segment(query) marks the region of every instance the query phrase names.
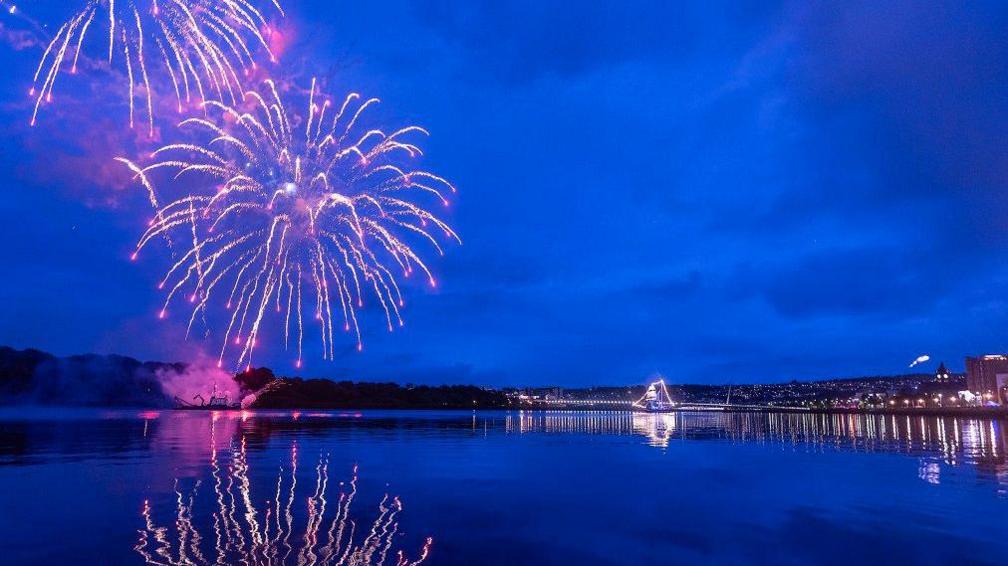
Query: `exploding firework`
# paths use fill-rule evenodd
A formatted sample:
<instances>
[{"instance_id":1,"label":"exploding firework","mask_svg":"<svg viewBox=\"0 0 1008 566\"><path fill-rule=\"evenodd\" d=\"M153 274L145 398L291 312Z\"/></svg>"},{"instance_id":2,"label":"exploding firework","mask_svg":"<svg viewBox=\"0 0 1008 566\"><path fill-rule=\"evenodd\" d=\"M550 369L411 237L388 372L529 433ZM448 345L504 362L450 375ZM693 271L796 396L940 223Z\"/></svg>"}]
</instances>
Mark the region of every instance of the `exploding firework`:
<instances>
[{"instance_id":1,"label":"exploding firework","mask_svg":"<svg viewBox=\"0 0 1008 566\"><path fill-rule=\"evenodd\" d=\"M255 67L253 52L255 48L269 49L263 30L267 28L265 16L250 0L87 0L83 8L62 25L48 45L36 69L31 94L36 98L31 124L35 124L41 105L51 101L57 77L68 65L70 73L76 73L88 33L99 27L108 29L106 61L111 65L118 61L125 67L131 128L134 124L135 100L141 89L151 134L153 130L154 104L148 67L153 66L163 67L169 75L180 112L185 102L214 99L235 102L243 90L239 77ZM278 0L264 0L269 2L282 13Z\"/></svg>"},{"instance_id":2,"label":"exploding firework","mask_svg":"<svg viewBox=\"0 0 1008 566\"><path fill-rule=\"evenodd\" d=\"M428 133L416 125L389 132L359 127L364 111L379 102L351 93L338 105L321 95L313 79L304 117L288 113L275 83L267 79L260 90L248 91L243 110L215 101L206 102L207 116L181 121L180 128L192 131L199 141L166 145L153 152L151 164L140 166L120 157L147 190L156 215L138 242L133 258L151 241L164 239L171 247L187 242L159 285L169 291L159 316L163 317L174 296L185 296L190 302L189 330L213 300L231 312L217 363L222 363L229 345L238 350L236 365L249 364L266 316L273 312L283 330L285 348L297 347L296 367L301 367L305 320L310 315L319 326L323 357L334 359L334 325L354 334L358 351L363 347L357 313L363 308L365 295L373 296L383 313L389 331L403 324L399 310L405 305L398 281L420 270L433 288L436 279L410 242L420 242L444 255L438 238L461 241L453 230L422 204L427 201L445 207L454 188L444 177L403 165L423 152L407 138ZM174 172L173 185L178 187L186 176L193 190L182 190L179 197L162 205L151 179L160 170Z\"/></svg>"}]
</instances>

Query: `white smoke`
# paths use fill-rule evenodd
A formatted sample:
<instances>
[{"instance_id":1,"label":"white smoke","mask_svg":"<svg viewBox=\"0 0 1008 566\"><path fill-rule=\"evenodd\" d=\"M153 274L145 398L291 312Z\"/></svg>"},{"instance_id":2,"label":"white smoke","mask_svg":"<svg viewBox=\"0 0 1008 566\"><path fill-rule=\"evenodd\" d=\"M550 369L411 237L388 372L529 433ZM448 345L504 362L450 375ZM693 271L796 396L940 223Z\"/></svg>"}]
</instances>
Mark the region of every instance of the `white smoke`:
<instances>
[{"instance_id":1,"label":"white smoke","mask_svg":"<svg viewBox=\"0 0 1008 566\"><path fill-rule=\"evenodd\" d=\"M199 395L208 403L216 385L217 396L226 395L229 403L237 403L240 399L240 390L232 375L219 368L213 363L198 362L186 366L184 370L180 372L166 368L158 371L157 376L164 392L169 397L176 397L188 403L199 402L195 397Z\"/></svg>"}]
</instances>

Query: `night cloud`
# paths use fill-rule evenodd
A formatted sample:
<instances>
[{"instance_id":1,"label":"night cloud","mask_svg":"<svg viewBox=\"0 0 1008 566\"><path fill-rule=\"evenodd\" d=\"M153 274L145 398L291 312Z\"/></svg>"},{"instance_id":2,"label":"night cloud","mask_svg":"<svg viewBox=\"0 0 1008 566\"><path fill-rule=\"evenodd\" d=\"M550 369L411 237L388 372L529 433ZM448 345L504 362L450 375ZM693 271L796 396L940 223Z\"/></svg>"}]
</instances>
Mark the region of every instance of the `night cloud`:
<instances>
[{"instance_id":1,"label":"night cloud","mask_svg":"<svg viewBox=\"0 0 1008 566\"><path fill-rule=\"evenodd\" d=\"M935 270L927 255L898 249L874 249L844 250L817 254L801 258L792 265L775 268L763 292L766 299L776 311L787 317L887 315L897 316L918 315L929 312L936 302L957 285L960 279L940 270ZM758 284L751 281L737 281L740 286Z\"/></svg>"}]
</instances>

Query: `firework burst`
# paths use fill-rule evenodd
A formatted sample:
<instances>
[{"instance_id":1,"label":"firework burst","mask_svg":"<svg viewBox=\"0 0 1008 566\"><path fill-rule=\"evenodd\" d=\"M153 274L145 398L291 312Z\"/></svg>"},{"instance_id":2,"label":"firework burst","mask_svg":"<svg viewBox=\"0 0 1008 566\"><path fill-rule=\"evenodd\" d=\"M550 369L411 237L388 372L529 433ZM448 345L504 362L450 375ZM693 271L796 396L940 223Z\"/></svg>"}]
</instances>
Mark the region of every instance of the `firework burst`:
<instances>
[{"instance_id":1,"label":"firework burst","mask_svg":"<svg viewBox=\"0 0 1008 566\"><path fill-rule=\"evenodd\" d=\"M190 301L189 330L212 301L231 312L218 359L221 364L229 347L237 349L237 365L249 364L264 322L271 313L283 329L285 347L297 349L296 366L301 366L306 319L318 325L324 358L334 359L335 328L354 334L358 351L362 346L358 315L370 295L382 309L389 332L403 323L399 310L405 305L398 280L420 271L432 287L436 279L409 241L422 242L443 255L439 237L461 242L453 230L421 203L430 201L447 207L446 195L456 190L445 178L404 165L423 153L409 138L428 133L415 125L388 132L358 127L363 113L379 101L351 93L336 105L320 94L313 79L304 117L288 113L274 81L265 81L262 89L247 92L241 109L220 102L206 101L207 117L184 119L179 128L193 130L200 142L167 144L152 153L152 163L141 166L121 158L147 190L156 214L137 244L133 257L149 243L164 238L180 257L160 281L167 294L160 317L178 295ZM154 189L151 176L162 170L174 173L172 184L181 184L185 176L194 189L162 205Z\"/></svg>"},{"instance_id":2,"label":"firework burst","mask_svg":"<svg viewBox=\"0 0 1008 566\"><path fill-rule=\"evenodd\" d=\"M265 49L273 60L263 30L267 28L265 16L250 0L86 0L83 8L62 25L49 43L36 69L31 95L36 98L31 123L35 124L42 105L51 101L58 75L69 67L69 73L77 73L88 32L98 28L108 29L107 52L102 54L109 64L120 63L125 69L131 129L135 119L135 100L139 97L144 105L151 135L153 131L154 105L149 67L162 67L169 75L180 112L185 102L211 100L236 102L242 91L240 77L255 68L253 49ZM282 14L278 0L263 0L269 2Z\"/></svg>"}]
</instances>

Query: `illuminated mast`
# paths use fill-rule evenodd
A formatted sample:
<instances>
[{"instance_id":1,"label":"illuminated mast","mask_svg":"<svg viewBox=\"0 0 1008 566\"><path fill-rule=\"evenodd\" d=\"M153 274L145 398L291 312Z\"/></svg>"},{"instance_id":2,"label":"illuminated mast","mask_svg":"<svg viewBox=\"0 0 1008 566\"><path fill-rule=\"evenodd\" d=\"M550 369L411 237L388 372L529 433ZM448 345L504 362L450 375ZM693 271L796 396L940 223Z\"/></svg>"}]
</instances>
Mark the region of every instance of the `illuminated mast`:
<instances>
[{"instance_id":1,"label":"illuminated mast","mask_svg":"<svg viewBox=\"0 0 1008 566\"><path fill-rule=\"evenodd\" d=\"M672 399L668 391L663 378L659 378L657 381L650 383L644 395L633 404L634 408L642 409L649 412L662 412L674 410L677 405Z\"/></svg>"}]
</instances>

